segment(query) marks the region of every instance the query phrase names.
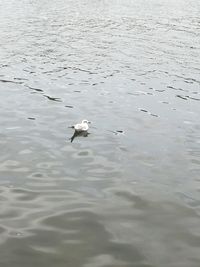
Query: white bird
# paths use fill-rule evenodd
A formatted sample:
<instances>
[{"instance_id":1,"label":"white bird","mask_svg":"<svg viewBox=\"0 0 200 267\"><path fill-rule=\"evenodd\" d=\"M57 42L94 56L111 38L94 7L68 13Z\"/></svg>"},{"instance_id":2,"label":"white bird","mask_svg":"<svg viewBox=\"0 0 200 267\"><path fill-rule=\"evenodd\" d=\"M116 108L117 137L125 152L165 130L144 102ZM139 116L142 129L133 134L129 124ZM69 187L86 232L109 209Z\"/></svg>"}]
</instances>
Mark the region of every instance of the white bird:
<instances>
[{"instance_id":1,"label":"white bird","mask_svg":"<svg viewBox=\"0 0 200 267\"><path fill-rule=\"evenodd\" d=\"M76 124L72 127L76 130L75 131L80 133L81 132L87 132L89 128L89 125L87 125L91 123L91 122L87 120L82 120L82 122L78 124Z\"/></svg>"},{"instance_id":2,"label":"white bird","mask_svg":"<svg viewBox=\"0 0 200 267\"><path fill-rule=\"evenodd\" d=\"M74 139L75 138L77 138L75 137L80 136L87 137L89 133L88 134L89 125L87 124L91 123L90 121L86 120L82 120L82 122L78 124L76 124L73 126L71 127L75 130L73 135L70 139L72 143Z\"/></svg>"}]
</instances>

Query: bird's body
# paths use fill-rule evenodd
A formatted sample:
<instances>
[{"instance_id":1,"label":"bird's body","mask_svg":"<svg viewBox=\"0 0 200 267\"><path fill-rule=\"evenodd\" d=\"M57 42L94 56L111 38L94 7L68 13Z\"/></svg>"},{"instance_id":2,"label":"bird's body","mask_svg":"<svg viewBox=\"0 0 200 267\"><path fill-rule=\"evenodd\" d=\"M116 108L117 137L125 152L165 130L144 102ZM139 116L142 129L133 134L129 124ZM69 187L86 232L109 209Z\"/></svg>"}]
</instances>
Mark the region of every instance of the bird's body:
<instances>
[{"instance_id":1,"label":"bird's body","mask_svg":"<svg viewBox=\"0 0 200 267\"><path fill-rule=\"evenodd\" d=\"M75 124L73 128L74 128L76 132L84 132L88 131L89 127L89 125L88 125L90 122L86 120L83 120L81 123L77 124Z\"/></svg>"}]
</instances>

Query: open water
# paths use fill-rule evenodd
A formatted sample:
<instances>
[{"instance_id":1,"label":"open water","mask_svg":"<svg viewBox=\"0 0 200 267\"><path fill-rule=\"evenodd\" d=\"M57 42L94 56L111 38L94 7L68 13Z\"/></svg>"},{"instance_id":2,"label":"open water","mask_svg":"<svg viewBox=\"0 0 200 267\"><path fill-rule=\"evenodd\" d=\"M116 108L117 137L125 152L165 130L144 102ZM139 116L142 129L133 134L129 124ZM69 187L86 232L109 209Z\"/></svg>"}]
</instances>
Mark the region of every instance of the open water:
<instances>
[{"instance_id":1,"label":"open water","mask_svg":"<svg viewBox=\"0 0 200 267\"><path fill-rule=\"evenodd\" d=\"M200 0L56 0L14 0L6 1L0 0L0 266L5 267L179 267L200 267L200 59ZM86 118L92 121L89 137L76 137L72 144L69 139L74 131L68 127Z\"/></svg>"}]
</instances>

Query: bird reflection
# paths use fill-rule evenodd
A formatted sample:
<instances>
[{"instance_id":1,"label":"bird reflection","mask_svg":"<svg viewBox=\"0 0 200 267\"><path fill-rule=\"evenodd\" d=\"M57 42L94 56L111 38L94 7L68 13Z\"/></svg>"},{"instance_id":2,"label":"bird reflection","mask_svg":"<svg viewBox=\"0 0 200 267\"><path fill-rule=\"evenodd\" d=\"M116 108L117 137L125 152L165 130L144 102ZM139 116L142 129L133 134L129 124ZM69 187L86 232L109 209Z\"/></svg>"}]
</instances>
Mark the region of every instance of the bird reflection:
<instances>
[{"instance_id":1,"label":"bird reflection","mask_svg":"<svg viewBox=\"0 0 200 267\"><path fill-rule=\"evenodd\" d=\"M74 133L70 139L71 140L71 144L75 138L78 137L87 137L90 133L86 131L79 132L75 130Z\"/></svg>"}]
</instances>

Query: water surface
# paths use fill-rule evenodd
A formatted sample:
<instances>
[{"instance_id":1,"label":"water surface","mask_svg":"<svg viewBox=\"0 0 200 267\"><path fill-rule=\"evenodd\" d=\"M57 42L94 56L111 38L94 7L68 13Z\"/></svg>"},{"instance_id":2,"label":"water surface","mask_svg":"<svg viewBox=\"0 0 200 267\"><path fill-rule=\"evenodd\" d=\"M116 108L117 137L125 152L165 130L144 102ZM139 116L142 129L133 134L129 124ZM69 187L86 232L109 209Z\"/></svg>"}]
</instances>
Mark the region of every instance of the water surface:
<instances>
[{"instance_id":1,"label":"water surface","mask_svg":"<svg viewBox=\"0 0 200 267\"><path fill-rule=\"evenodd\" d=\"M161 0L116 0L80 0L72 1L68 0L50 1L40 0L0 1L0 164L0 265L4 267L29 267L33 266L60 267L200 267L199 247L200 243L200 178L200 127L199 123L200 101L200 66L199 62L200 48L200 2L192 0L165 1ZM93 121L89 137L77 137L72 144L69 139L74 131L67 127L86 118Z\"/></svg>"}]
</instances>

